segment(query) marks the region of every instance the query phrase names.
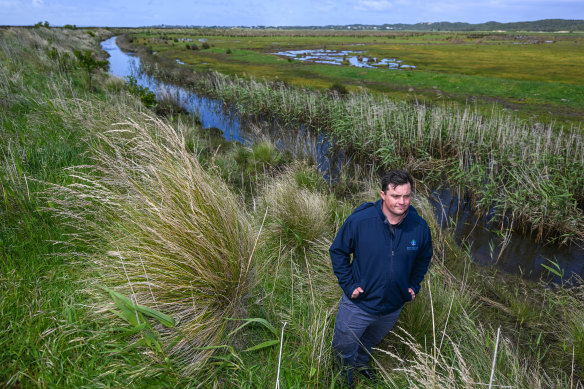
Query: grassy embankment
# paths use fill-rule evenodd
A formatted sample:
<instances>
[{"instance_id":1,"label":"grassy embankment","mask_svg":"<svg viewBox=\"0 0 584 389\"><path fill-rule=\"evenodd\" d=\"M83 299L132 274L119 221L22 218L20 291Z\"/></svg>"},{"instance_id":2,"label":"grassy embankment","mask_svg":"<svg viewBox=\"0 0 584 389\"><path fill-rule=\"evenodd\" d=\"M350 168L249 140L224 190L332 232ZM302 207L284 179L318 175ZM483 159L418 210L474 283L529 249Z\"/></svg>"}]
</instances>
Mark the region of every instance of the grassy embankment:
<instances>
[{"instance_id":1,"label":"grassy embankment","mask_svg":"<svg viewBox=\"0 0 584 389\"><path fill-rule=\"evenodd\" d=\"M224 145L219 154L210 137L184 118L155 119L121 83L96 71L90 91L87 75L72 56L71 49L94 49L105 32L70 31L1 29L0 93L2 97L0 182L2 186L1 220L0 311L4 322L0 329L0 383L6 386L37 387L271 387L279 374L282 387L338 387L331 365L329 344L339 292L325 252L335 232L355 203L376 197L374 188L350 198L340 198L308 163L288 160L265 141L249 147ZM584 295L581 287L553 290L513 278L507 279L474 266L447 234L436 227L427 203L421 195L415 202L432 227L437 255L417 300L406 307L397 329L375 354L383 380L378 386L361 379L359 387L481 387L492 379L495 385L528 388L581 387L584 364ZM133 300L112 296L97 286L110 286ZM241 181L253 190L239 193ZM360 182L365 189L376 185Z\"/></svg>"},{"instance_id":2,"label":"grassy embankment","mask_svg":"<svg viewBox=\"0 0 584 389\"><path fill-rule=\"evenodd\" d=\"M225 74L278 80L296 85L323 88L339 83L353 90L363 88L403 100L412 101L416 99L437 103L456 100L460 103L475 102L485 112L490 111L493 104L514 111L523 117L535 121L563 123L568 127L572 124L578 125L584 117L583 70L584 56L580 47L584 42L583 34L559 34L449 33L343 32L219 30L126 30L137 45L150 48L159 55L172 59L178 59L198 70L214 70ZM362 51L364 56L400 59L403 63L418 66L416 70L371 69L300 62L272 55L282 50L324 49ZM210 47L204 50L199 39L204 39ZM187 46L197 45L200 50L188 50Z\"/></svg>"},{"instance_id":3,"label":"grassy embankment","mask_svg":"<svg viewBox=\"0 0 584 389\"><path fill-rule=\"evenodd\" d=\"M141 109L133 99L124 100L119 91L112 95L104 88L106 77L99 75L99 87L92 92L88 92L87 75L78 65L72 50L95 50L98 40L104 36L104 32L76 31L1 29L0 34L0 94L1 98L0 159L1 208L0 213L0 313L3 323L0 327L1 366L0 387L41 387L124 386L133 381L147 385L154 382L177 382L169 373L160 380L155 375L168 370L163 364L152 363L153 374L142 377L138 368L153 362L142 352L119 352L129 345L104 317L92 316L94 305L90 292L83 287L84 278L95 270L81 257L78 262L71 259L71 250L51 242L63 240L65 235L73 232L43 209L52 205L41 194L48 187L41 182L60 184L73 183L65 168L90 162L85 141L89 128L83 124L83 118L74 119L74 108L81 104L111 101L110 114L119 109ZM120 82L109 82L108 86L121 90ZM96 111L90 117L108 113ZM115 104L113 95L122 100ZM116 111L121 119L123 111Z\"/></svg>"}]
</instances>

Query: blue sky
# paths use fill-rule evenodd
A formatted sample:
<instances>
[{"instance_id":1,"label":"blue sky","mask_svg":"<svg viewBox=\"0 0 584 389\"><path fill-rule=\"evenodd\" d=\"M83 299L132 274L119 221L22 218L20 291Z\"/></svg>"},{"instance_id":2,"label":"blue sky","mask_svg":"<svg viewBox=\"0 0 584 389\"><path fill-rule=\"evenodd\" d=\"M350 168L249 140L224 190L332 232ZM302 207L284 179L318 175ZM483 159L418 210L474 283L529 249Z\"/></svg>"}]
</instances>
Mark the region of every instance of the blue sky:
<instances>
[{"instance_id":1,"label":"blue sky","mask_svg":"<svg viewBox=\"0 0 584 389\"><path fill-rule=\"evenodd\" d=\"M32 25L39 21L48 21L52 25L75 24L79 26L125 26L130 27L165 24L170 25L209 25L231 26L242 25L249 26L264 25L275 26L300 25L411 23L441 21L479 23L490 21L506 22L527 21L552 18L573 19L584 19L584 0L372 0L202 0L194 1L180 0L174 1L158 0L0 0L0 25Z\"/></svg>"}]
</instances>

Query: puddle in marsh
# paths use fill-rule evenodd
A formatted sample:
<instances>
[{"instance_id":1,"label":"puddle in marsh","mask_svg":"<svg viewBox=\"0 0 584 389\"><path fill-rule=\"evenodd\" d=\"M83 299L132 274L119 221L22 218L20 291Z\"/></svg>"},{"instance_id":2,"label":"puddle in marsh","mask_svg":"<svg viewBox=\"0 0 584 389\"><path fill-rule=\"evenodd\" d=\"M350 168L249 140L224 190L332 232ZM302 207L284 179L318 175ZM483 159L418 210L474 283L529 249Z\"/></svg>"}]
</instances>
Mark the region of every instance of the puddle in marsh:
<instances>
[{"instance_id":1,"label":"puddle in marsh","mask_svg":"<svg viewBox=\"0 0 584 389\"><path fill-rule=\"evenodd\" d=\"M522 275L527 278L560 281L558 277L553 278L541 264L549 264L548 260L553 260L564 270L566 280L573 274L584 276L584 249L577 247L560 247L538 243L529 237L518 234L511 234L506 245L501 234L494 231L487 218L476 220L470 209L453 191L442 189L434 192L431 198L438 221L442 227L449 227L452 219L455 223L455 233L459 243L466 242L472 257L476 262L486 265L494 265L506 272ZM329 143L327 139L321 137L317 139L301 126L291 131L280 128L276 120L258 122L252 123L238 113L234 106L226 106L222 100L208 98L186 90L180 87L161 82L143 73L140 68L140 59L130 54L123 53L115 43L115 37L102 42L102 46L110 55L110 71L113 75L123 78L129 76L135 77L139 85L149 87L159 98L167 94L173 94L175 101L179 101L188 112L197 112L204 128L215 127L222 131L226 139L239 141L243 143L250 141L252 133L259 127L274 137L280 132L282 136L274 142L282 149L295 150L314 159L325 176L331 175L344 157L333 158L328 155Z\"/></svg>"},{"instance_id":2,"label":"puddle in marsh","mask_svg":"<svg viewBox=\"0 0 584 389\"><path fill-rule=\"evenodd\" d=\"M353 66L362 68L397 69L416 69L415 65L404 64L403 61L395 58L381 58L364 55L364 51L344 51L320 49L314 50L304 50L282 51L273 54L290 58L294 60L325 64Z\"/></svg>"}]
</instances>

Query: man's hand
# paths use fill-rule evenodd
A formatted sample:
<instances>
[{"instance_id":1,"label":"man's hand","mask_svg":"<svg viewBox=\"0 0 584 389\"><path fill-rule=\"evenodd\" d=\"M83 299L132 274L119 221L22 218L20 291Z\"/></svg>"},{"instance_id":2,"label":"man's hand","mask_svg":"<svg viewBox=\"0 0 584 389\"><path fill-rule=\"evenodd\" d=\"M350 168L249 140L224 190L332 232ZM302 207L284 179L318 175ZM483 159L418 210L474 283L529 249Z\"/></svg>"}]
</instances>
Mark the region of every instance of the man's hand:
<instances>
[{"instance_id":1,"label":"man's hand","mask_svg":"<svg viewBox=\"0 0 584 389\"><path fill-rule=\"evenodd\" d=\"M415 299L416 295L412 288L408 288L408 292L410 293L412 297L412 302Z\"/></svg>"},{"instance_id":2,"label":"man's hand","mask_svg":"<svg viewBox=\"0 0 584 389\"><path fill-rule=\"evenodd\" d=\"M358 287L352 292L351 299L356 299L360 294L364 292L364 290L360 287Z\"/></svg>"}]
</instances>

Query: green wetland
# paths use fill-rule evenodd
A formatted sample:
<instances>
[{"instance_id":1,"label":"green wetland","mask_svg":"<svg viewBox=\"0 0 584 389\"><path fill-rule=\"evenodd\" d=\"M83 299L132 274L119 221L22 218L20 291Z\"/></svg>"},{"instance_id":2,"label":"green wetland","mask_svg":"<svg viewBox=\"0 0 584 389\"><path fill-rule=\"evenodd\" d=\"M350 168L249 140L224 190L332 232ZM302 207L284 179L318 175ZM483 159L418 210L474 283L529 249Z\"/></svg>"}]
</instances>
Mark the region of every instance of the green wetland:
<instances>
[{"instance_id":1,"label":"green wetland","mask_svg":"<svg viewBox=\"0 0 584 389\"><path fill-rule=\"evenodd\" d=\"M581 46L584 42L584 35L580 33L480 33L435 33L380 31L298 31L231 29L133 29L124 31L133 44L165 58L180 61L197 70L215 70L224 74L275 80L304 87L327 88L339 84L349 90L366 90L396 99L411 101L421 100L434 104L442 104L446 102L473 103L487 113L496 105L531 120L579 126L584 116L583 72L584 56ZM337 66L324 64L317 56L304 53L343 53Z\"/></svg>"},{"instance_id":2,"label":"green wetland","mask_svg":"<svg viewBox=\"0 0 584 389\"><path fill-rule=\"evenodd\" d=\"M344 153L335 151L331 146L334 142L323 132L311 133L302 124L288 129L279 125L279 118L254 120L240 115L234 103L228 104L219 99L207 97L201 93L192 92L180 87L180 83L173 85L162 82L141 72L141 61L136 55L123 53L117 45L115 37L102 42L102 47L109 53L110 73L122 78L130 76L135 78L137 83L156 93L161 100L172 96L177 103L187 111L195 113L199 119L203 128L215 127L216 131L223 132L225 138L245 142L247 138L253 137L250 127L261 128L263 133L271 136L271 141L283 150L291 150L303 148L328 180L335 180L340 164L352 163L349 153L345 161ZM576 245L547 245L521 233L507 231L503 235L499 225L491 220L495 212L490 209L485 217L480 218L473 210L472 204L453 190L445 186L432 191L430 198L435 210L438 222L443 226L456 225L455 234L457 240L465 242L473 259L482 264L491 264L496 263L498 268L534 279L547 276L549 272L541 265L552 259L561 266L567 280L573 274L584 276L584 251ZM560 277L556 276L554 281L561 282Z\"/></svg>"},{"instance_id":3,"label":"green wetland","mask_svg":"<svg viewBox=\"0 0 584 389\"><path fill-rule=\"evenodd\" d=\"M198 116L179 108L181 96L172 92L155 100L136 80L112 78L102 66L106 56L99 43L113 34L107 30L15 29L0 29L0 181L2 197L0 203L0 309L4 323L0 328L0 385L10 387L275 387L298 388L341 387L330 356L330 340L340 293L328 259L328 245L346 216L360 202L376 198L378 172L394 166L412 170L418 189L413 203L430 223L435 243L435 257L418 299L405 308L397 328L374 353L381 383L359 380L360 388L477 388L486 386L528 388L583 388L584 357L584 286L580 280L549 286L475 264L454 238L454 227L440 229L426 192L440 182L459 189L477 214L493 211L504 238L512 229L549 244L579 245L582 240L583 144L579 128L562 128L525 120L496 109L489 115L473 106L414 103L365 90L319 89L314 86L210 72L196 72L172 58L140 52L143 71L223 101L251 120L276 118L286 131L315 134L316 141L284 148L258 124L250 127L248 143L226 141L219 131L202 128ZM324 179L313 154L321 135L334 139L333 149L352 162L340 165L333 181ZM549 272L561 274L563 269L549 262Z\"/></svg>"}]
</instances>

